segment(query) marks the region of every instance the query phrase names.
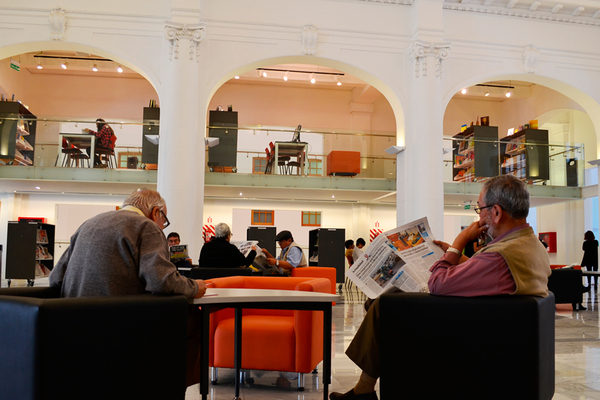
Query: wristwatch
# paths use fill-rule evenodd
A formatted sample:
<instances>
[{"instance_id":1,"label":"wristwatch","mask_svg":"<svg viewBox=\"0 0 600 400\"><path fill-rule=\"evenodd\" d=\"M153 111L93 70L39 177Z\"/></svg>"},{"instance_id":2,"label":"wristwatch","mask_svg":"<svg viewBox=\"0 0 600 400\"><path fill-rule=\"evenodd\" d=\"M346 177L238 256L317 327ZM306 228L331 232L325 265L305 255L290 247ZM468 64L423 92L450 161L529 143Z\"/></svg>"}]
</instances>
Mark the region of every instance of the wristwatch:
<instances>
[{"instance_id":1,"label":"wristwatch","mask_svg":"<svg viewBox=\"0 0 600 400\"><path fill-rule=\"evenodd\" d=\"M279 260L276 260L276 266L279 266Z\"/></svg>"}]
</instances>

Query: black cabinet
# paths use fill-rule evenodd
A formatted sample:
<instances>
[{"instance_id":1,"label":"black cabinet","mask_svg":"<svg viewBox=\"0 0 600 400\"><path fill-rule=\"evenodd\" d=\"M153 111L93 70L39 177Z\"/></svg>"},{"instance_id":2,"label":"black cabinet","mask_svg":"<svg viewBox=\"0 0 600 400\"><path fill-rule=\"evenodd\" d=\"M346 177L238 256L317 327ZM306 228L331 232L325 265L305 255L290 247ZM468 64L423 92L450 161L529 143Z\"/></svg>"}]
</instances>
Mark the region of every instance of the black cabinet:
<instances>
[{"instance_id":1,"label":"black cabinet","mask_svg":"<svg viewBox=\"0 0 600 400\"><path fill-rule=\"evenodd\" d=\"M345 239L345 229L321 228L309 231L309 266L332 267L336 268L336 282L341 283L345 282L345 249L344 245Z\"/></svg>"},{"instance_id":2,"label":"black cabinet","mask_svg":"<svg viewBox=\"0 0 600 400\"><path fill-rule=\"evenodd\" d=\"M8 222L6 257L6 278L10 287L11 279L28 279L28 284L32 286L35 278L37 264L49 270L53 270L54 262L55 227L53 225L25 220Z\"/></svg>"},{"instance_id":3,"label":"black cabinet","mask_svg":"<svg viewBox=\"0 0 600 400\"><path fill-rule=\"evenodd\" d=\"M453 181L475 182L479 178L487 178L499 175L498 127L490 126L473 126L468 128L464 131L454 136L453 144L454 154Z\"/></svg>"},{"instance_id":4,"label":"black cabinet","mask_svg":"<svg viewBox=\"0 0 600 400\"><path fill-rule=\"evenodd\" d=\"M267 250L270 254L275 255L276 253L276 244L275 240L276 234L276 227L251 227L253 226L247 228L247 236L246 240L254 240L258 241L258 246Z\"/></svg>"},{"instance_id":5,"label":"black cabinet","mask_svg":"<svg viewBox=\"0 0 600 400\"><path fill-rule=\"evenodd\" d=\"M209 116L209 137L214 137L219 138L219 144L213 147L209 147L208 164L214 171L225 172L231 171L237 167L237 139L238 113L234 111L210 111Z\"/></svg>"},{"instance_id":6,"label":"black cabinet","mask_svg":"<svg viewBox=\"0 0 600 400\"><path fill-rule=\"evenodd\" d=\"M505 137L501 139L501 152L503 156L502 169L502 174L510 174L526 181L549 180L550 176L549 169L549 159L548 130L530 129L524 129L510 136Z\"/></svg>"},{"instance_id":7,"label":"black cabinet","mask_svg":"<svg viewBox=\"0 0 600 400\"><path fill-rule=\"evenodd\" d=\"M14 102L0 101L0 159L7 163L11 163L21 165L33 165L34 161L34 150L36 130L36 116L34 115L20 103Z\"/></svg>"},{"instance_id":8,"label":"black cabinet","mask_svg":"<svg viewBox=\"0 0 600 400\"><path fill-rule=\"evenodd\" d=\"M158 164L158 145L160 112L160 108L154 107L145 107L143 110L142 155L142 163L153 164ZM150 141L154 139L154 143Z\"/></svg>"}]
</instances>

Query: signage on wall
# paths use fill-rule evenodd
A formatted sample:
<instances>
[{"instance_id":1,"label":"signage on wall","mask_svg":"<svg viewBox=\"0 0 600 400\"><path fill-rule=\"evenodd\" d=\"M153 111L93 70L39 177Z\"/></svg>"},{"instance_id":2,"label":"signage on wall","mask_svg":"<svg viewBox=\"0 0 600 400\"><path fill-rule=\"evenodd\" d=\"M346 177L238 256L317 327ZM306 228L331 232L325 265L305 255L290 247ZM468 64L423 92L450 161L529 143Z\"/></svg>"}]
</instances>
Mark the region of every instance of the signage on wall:
<instances>
[{"instance_id":1,"label":"signage on wall","mask_svg":"<svg viewBox=\"0 0 600 400\"><path fill-rule=\"evenodd\" d=\"M20 71L20 63L16 61L11 58L10 63L10 68L14 69L12 70Z\"/></svg>"},{"instance_id":2,"label":"signage on wall","mask_svg":"<svg viewBox=\"0 0 600 400\"><path fill-rule=\"evenodd\" d=\"M379 234L383 232L383 230L381 229L371 229L370 232L370 242L374 242L373 241Z\"/></svg>"},{"instance_id":3,"label":"signage on wall","mask_svg":"<svg viewBox=\"0 0 600 400\"><path fill-rule=\"evenodd\" d=\"M208 224L203 226L203 239L205 243L209 241L215 234L215 230L213 225L208 225Z\"/></svg>"}]
</instances>

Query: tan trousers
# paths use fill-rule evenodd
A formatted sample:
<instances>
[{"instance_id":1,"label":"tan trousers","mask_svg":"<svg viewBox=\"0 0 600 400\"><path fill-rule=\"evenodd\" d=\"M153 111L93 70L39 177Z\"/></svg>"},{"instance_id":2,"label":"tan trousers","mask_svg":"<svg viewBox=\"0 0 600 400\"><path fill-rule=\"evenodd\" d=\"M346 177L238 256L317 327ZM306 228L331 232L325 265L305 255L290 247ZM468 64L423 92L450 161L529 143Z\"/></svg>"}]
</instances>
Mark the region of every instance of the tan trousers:
<instances>
[{"instance_id":1,"label":"tan trousers","mask_svg":"<svg viewBox=\"0 0 600 400\"><path fill-rule=\"evenodd\" d=\"M371 305L360 327L346 351L346 355L369 376L375 378L379 378L380 374L379 341L380 315L379 297Z\"/></svg>"}]
</instances>

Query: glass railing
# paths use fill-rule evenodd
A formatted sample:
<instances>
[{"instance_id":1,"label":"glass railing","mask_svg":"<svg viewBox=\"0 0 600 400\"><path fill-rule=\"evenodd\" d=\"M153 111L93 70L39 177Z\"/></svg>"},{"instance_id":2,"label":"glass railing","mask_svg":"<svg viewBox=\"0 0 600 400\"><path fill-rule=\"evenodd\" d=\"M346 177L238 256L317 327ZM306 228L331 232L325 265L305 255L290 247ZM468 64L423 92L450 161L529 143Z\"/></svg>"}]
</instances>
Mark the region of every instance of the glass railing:
<instances>
[{"instance_id":1,"label":"glass railing","mask_svg":"<svg viewBox=\"0 0 600 400\"><path fill-rule=\"evenodd\" d=\"M564 144L529 142L522 140L502 140L498 141L488 140L458 139L444 138L444 175L445 181L461 182L479 182L500 174L511 174L533 185L543 185L580 187L585 185L584 179L585 161L584 145L580 143L570 143Z\"/></svg>"},{"instance_id":2,"label":"glass railing","mask_svg":"<svg viewBox=\"0 0 600 400\"><path fill-rule=\"evenodd\" d=\"M294 127L240 125L236 127L206 126L208 138L220 136L219 144L213 147L209 144L206 148L206 173L270 174L290 174L310 177L351 176L361 178L396 179L396 158L387 154L384 150L396 144L396 132L322 129L301 129L298 136ZM584 186L585 155L583 144L575 143L560 144L504 140L475 140L444 137L444 181L449 182L477 182L499 174L513 174L533 185ZM38 167L89 167L89 160L73 160L65 150L75 148L87 155L85 145L79 148L69 140L69 135L85 134L84 129L96 129L95 118L38 117L34 119L8 114L0 114L0 164L31 165ZM114 151L117 169L157 169L158 139L157 120L107 120L118 138ZM304 166L299 168L294 157L282 161L282 165L275 161L268 172L267 165L276 145L289 143L295 140L303 144ZM355 152L349 155L345 151Z\"/></svg>"}]
</instances>

